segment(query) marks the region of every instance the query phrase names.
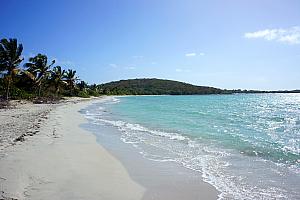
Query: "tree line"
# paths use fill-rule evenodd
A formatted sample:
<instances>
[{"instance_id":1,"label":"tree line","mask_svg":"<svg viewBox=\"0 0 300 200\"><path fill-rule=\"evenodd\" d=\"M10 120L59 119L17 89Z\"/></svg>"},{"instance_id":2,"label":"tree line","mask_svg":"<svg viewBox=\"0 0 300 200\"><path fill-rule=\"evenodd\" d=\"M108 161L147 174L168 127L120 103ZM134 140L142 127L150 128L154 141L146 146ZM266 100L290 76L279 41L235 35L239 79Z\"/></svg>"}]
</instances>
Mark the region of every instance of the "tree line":
<instances>
[{"instance_id":1,"label":"tree line","mask_svg":"<svg viewBox=\"0 0 300 200\"><path fill-rule=\"evenodd\" d=\"M21 99L46 98L55 98L57 99L63 96L74 96L87 97L91 95L95 96L99 96L99 88L95 85L88 85L86 82L79 79L75 70L71 69L64 70L62 66L56 65L55 60L49 61L47 56L41 53L29 58L25 64L21 65L24 61L22 54L23 52L23 44L18 43L17 39L7 39L5 38L0 40L0 95L2 98L7 100L12 99Z\"/></svg>"},{"instance_id":2,"label":"tree line","mask_svg":"<svg viewBox=\"0 0 300 200\"><path fill-rule=\"evenodd\" d=\"M56 64L55 60L49 61L47 56L39 53L35 56L29 58L25 64L21 65L25 61L22 55L23 49L23 44L18 44L17 39L4 39L0 40L0 99L43 99L58 99L64 96L75 96L84 97L104 95L194 95L217 94L250 93L299 93L300 90L286 91L268 91L246 90L229 90L203 86L197 86L177 81L157 79L133 79L116 81L99 85L93 84L89 85L84 81L79 79L75 70L71 69L66 69Z\"/></svg>"}]
</instances>

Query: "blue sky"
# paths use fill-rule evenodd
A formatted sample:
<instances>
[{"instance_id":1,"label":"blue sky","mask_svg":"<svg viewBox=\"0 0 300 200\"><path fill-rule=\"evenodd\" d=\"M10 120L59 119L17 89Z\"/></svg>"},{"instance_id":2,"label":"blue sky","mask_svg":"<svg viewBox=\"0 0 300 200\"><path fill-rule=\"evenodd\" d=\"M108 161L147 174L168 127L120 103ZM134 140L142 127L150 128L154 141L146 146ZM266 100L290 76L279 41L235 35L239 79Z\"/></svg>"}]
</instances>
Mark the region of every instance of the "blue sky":
<instances>
[{"instance_id":1,"label":"blue sky","mask_svg":"<svg viewBox=\"0 0 300 200\"><path fill-rule=\"evenodd\" d=\"M206 85L230 89L234 88L271 90L280 89L295 89L300 87L300 0L209 0L205 1L195 0L62 0L37 1L33 0L1 0L0 26L0 38L7 37L17 38L24 46L24 53L25 59L38 53L46 53L50 59L55 58L58 64L66 68L73 68L77 70L79 77L91 83L100 83L122 79L148 77L152 77L177 80L200 85Z\"/></svg>"}]
</instances>

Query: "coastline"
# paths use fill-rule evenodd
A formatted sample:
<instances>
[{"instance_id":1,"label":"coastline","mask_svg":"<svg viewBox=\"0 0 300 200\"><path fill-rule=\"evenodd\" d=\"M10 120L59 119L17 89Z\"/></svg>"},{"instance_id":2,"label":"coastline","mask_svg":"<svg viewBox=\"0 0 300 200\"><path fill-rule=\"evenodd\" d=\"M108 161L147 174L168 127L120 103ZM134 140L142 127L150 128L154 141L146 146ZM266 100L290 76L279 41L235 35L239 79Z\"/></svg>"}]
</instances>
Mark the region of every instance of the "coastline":
<instances>
[{"instance_id":1,"label":"coastline","mask_svg":"<svg viewBox=\"0 0 300 200\"><path fill-rule=\"evenodd\" d=\"M136 160L136 155L132 151L128 151L117 153L101 143L95 135L80 126L88 122L79 111L84 108L93 103L102 101L104 99L99 98L90 100L76 102L76 104L72 101L53 107L52 111L47 115L47 119L41 123L38 133L32 137L26 137L25 142L19 142L2 150L0 160L0 199L8 200L11 199L59 199L127 199L129 200L140 199L148 200L153 199L184 199L196 199L200 198L211 199L217 199L217 191L210 185L197 178L190 182L182 176L188 171L177 166L159 165L155 162L140 158ZM105 133L111 133L111 129L102 128ZM178 179L173 173L181 174Z\"/></svg>"},{"instance_id":2,"label":"coastline","mask_svg":"<svg viewBox=\"0 0 300 200\"><path fill-rule=\"evenodd\" d=\"M156 160L152 160L144 157L144 155L130 143L124 143L124 141L120 140L120 132L115 127L86 123L81 125L84 129L88 130L97 136L97 142L111 153L116 158L120 161L127 170L131 178L146 189L143 196L142 200L180 200L184 199L191 200L197 200L201 199L212 200L218 199L220 193L210 184L203 181L202 173L186 168L179 164L174 162L160 162Z\"/></svg>"}]
</instances>

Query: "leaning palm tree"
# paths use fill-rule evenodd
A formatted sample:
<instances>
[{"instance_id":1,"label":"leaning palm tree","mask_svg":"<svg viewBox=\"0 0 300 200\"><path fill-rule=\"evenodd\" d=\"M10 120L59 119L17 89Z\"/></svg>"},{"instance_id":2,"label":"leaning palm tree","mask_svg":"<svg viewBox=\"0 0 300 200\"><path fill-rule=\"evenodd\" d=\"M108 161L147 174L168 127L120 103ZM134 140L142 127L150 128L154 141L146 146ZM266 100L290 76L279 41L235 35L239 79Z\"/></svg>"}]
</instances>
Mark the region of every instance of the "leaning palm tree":
<instances>
[{"instance_id":1,"label":"leaning palm tree","mask_svg":"<svg viewBox=\"0 0 300 200\"><path fill-rule=\"evenodd\" d=\"M4 76L6 83L6 98L8 101L11 85L13 82L14 78L20 71L19 66L23 59L21 56L23 49L23 48L22 44L18 44L16 39L12 39L6 40L8 39L2 39L0 42L0 71L4 72Z\"/></svg>"},{"instance_id":2,"label":"leaning palm tree","mask_svg":"<svg viewBox=\"0 0 300 200\"><path fill-rule=\"evenodd\" d=\"M68 69L68 71L66 71L65 76L64 75L65 80L67 83L70 90L71 94L73 94L73 89L74 91L76 81L79 80L77 76L76 75L76 71L74 70Z\"/></svg>"},{"instance_id":3,"label":"leaning palm tree","mask_svg":"<svg viewBox=\"0 0 300 200\"><path fill-rule=\"evenodd\" d=\"M62 70L61 66L56 66L55 68L54 66L52 73L51 72L51 77L50 79L55 88L55 91L56 95L59 95L60 90L62 86L66 84L66 81L64 81L65 73L66 73L65 70Z\"/></svg>"},{"instance_id":4,"label":"leaning palm tree","mask_svg":"<svg viewBox=\"0 0 300 200\"><path fill-rule=\"evenodd\" d=\"M48 59L46 55L38 54L37 56L29 58L29 63L27 63L24 65L27 69L28 68L24 73L28 75L29 77L34 83L38 88L38 95L40 98L41 94L41 91L43 83L48 77L50 75L52 66L55 62L55 60L52 61L51 64L48 64Z\"/></svg>"}]
</instances>

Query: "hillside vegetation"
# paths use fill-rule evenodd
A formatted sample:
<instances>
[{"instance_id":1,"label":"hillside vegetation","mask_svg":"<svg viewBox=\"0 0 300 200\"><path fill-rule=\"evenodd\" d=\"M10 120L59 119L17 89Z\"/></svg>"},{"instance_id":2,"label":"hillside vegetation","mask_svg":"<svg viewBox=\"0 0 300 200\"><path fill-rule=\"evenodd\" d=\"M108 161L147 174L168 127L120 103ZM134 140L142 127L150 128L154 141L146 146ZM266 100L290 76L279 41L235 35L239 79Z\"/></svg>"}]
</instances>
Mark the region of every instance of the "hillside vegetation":
<instances>
[{"instance_id":1,"label":"hillside vegetation","mask_svg":"<svg viewBox=\"0 0 300 200\"><path fill-rule=\"evenodd\" d=\"M211 87L201 86L197 86L190 84L185 83L171 80L153 79L130 79L128 80L122 80L108 83L100 85L99 86L104 94L115 95L190 95L213 94L219 94L230 93L229 91Z\"/></svg>"},{"instance_id":2,"label":"hillside vegetation","mask_svg":"<svg viewBox=\"0 0 300 200\"><path fill-rule=\"evenodd\" d=\"M247 93L300 93L300 90L269 91L249 90L225 90L217 88L204 86L198 86L190 84L172 80L166 80L153 78L151 79L142 78L144 79L133 79L116 81L98 85L94 86L100 94L109 95L194 95L217 94L224 94Z\"/></svg>"}]
</instances>

